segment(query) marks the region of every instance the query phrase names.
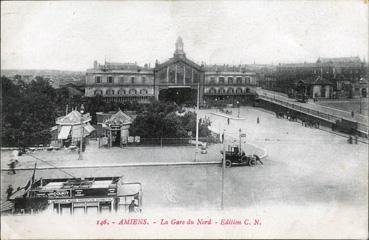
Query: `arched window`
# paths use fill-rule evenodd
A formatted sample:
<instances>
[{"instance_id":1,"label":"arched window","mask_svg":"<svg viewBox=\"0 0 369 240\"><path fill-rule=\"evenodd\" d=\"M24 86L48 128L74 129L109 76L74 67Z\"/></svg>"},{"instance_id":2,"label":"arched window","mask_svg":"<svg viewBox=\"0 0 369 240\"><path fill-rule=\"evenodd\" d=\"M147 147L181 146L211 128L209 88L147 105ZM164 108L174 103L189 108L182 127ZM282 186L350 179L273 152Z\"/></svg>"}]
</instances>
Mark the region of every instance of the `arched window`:
<instances>
[{"instance_id":1,"label":"arched window","mask_svg":"<svg viewBox=\"0 0 369 240\"><path fill-rule=\"evenodd\" d=\"M94 95L102 95L102 90L95 90L94 93Z\"/></svg>"},{"instance_id":2,"label":"arched window","mask_svg":"<svg viewBox=\"0 0 369 240\"><path fill-rule=\"evenodd\" d=\"M232 88L228 88L227 91L227 93L232 94L234 93L234 89Z\"/></svg>"},{"instance_id":3,"label":"arched window","mask_svg":"<svg viewBox=\"0 0 369 240\"><path fill-rule=\"evenodd\" d=\"M225 93L225 89L223 88L221 88L218 90L219 94L224 94Z\"/></svg>"},{"instance_id":4,"label":"arched window","mask_svg":"<svg viewBox=\"0 0 369 240\"><path fill-rule=\"evenodd\" d=\"M251 78L247 77L245 79L246 84L250 84L250 79Z\"/></svg>"},{"instance_id":5,"label":"arched window","mask_svg":"<svg viewBox=\"0 0 369 240\"><path fill-rule=\"evenodd\" d=\"M242 77L237 77L236 80L237 84L242 84Z\"/></svg>"},{"instance_id":6,"label":"arched window","mask_svg":"<svg viewBox=\"0 0 369 240\"><path fill-rule=\"evenodd\" d=\"M130 89L129 92L129 94L137 94L137 93L136 89Z\"/></svg>"},{"instance_id":7,"label":"arched window","mask_svg":"<svg viewBox=\"0 0 369 240\"><path fill-rule=\"evenodd\" d=\"M224 84L225 80L224 77L219 77L219 84Z\"/></svg>"},{"instance_id":8,"label":"arched window","mask_svg":"<svg viewBox=\"0 0 369 240\"><path fill-rule=\"evenodd\" d=\"M125 89L121 89L118 91L118 95L125 95L126 93Z\"/></svg>"},{"instance_id":9,"label":"arched window","mask_svg":"<svg viewBox=\"0 0 369 240\"><path fill-rule=\"evenodd\" d=\"M233 84L233 77L228 77L228 83L229 85Z\"/></svg>"},{"instance_id":10,"label":"arched window","mask_svg":"<svg viewBox=\"0 0 369 240\"><path fill-rule=\"evenodd\" d=\"M113 89L110 89L106 90L106 95L114 95L114 90Z\"/></svg>"},{"instance_id":11,"label":"arched window","mask_svg":"<svg viewBox=\"0 0 369 240\"><path fill-rule=\"evenodd\" d=\"M210 88L209 91L210 94L215 94L216 93L216 89L214 88Z\"/></svg>"},{"instance_id":12,"label":"arched window","mask_svg":"<svg viewBox=\"0 0 369 240\"><path fill-rule=\"evenodd\" d=\"M242 89L241 88L237 88L236 91L237 94L241 94L242 93Z\"/></svg>"},{"instance_id":13,"label":"arched window","mask_svg":"<svg viewBox=\"0 0 369 240\"><path fill-rule=\"evenodd\" d=\"M250 89L248 88L246 88L245 92L248 93L250 93Z\"/></svg>"},{"instance_id":14,"label":"arched window","mask_svg":"<svg viewBox=\"0 0 369 240\"><path fill-rule=\"evenodd\" d=\"M140 94L147 94L148 93L147 89L141 89L140 92Z\"/></svg>"}]
</instances>

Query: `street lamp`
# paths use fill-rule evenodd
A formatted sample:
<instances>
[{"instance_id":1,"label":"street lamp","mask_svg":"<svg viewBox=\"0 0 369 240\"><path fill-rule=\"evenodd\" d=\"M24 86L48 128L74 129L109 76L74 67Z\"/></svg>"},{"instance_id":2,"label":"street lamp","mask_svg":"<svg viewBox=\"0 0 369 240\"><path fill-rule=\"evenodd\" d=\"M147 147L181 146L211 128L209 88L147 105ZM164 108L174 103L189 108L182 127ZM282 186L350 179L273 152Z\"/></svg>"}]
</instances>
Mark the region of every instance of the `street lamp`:
<instances>
[{"instance_id":1,"label":"street lamp","mask_svg":"<svg viewBox=\"0 0 369 240\"><path fill-rule=\"evenodd\" d=\"M240 108L239 101L237 101L238 111L238 117L239 119L240 112Z\"/></svg>"},{"instance_id":2,"label":"street lamp","mask_svg":"<svg viewBox=\"0 0 369 240\"><path fill-rule=\"evenodd\" d=\"M224 208L224 185L225 169L226 154L225 152L226 148L225 147L225 131L226 131L224 128L222 137L223 145L223 151L222 168L222 181L221 198L221 210L225 209Z\"/></svg>"},{"instance_id":3,"label":"street lamp","mask_svg":"<svg viewBox=\"0 0 369 240\"><path fill-rule=\"evenodd\" d=\"M80 120L81 134L80 145L79 156L78 160L82 160L83 159L82 156L83 139L83 118L84 108L83 104L81 104L80 113L81 113Z\"/></svg>"}]
</instances>

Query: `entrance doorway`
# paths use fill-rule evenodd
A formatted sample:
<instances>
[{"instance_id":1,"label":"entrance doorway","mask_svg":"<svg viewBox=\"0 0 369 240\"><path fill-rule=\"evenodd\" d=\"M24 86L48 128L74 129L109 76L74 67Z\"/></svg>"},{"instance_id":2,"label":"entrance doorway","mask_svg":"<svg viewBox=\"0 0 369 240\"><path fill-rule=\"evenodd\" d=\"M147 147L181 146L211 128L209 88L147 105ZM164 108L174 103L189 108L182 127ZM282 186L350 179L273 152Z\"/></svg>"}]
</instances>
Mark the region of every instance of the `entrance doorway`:
<instances>
[{"instance_id":1,"label":"entrance doorway","mask_svg":"<svg viewBox=\"0 0 369 240\"><path fill-rule=\"evenodd\" d=\"M121 130L115 130L113 131L112 132L112 144L113 148L114 146L116 147L120 147L121 141Z\"/></svg>"},{"instance_id":2,"label":"entrance doorway","mask_svg":"<svg viewBox=\"0 0 369 240\"><path fill-rule=\"evenodd\" d=\"M178 105L182 104L189 105L196 105L197 91L197 89L193 89L189 87L184 87L186 88L174 88L162 89L159 93L159 100L164 102L168 101L177 103Z\"/></svg>"}]
</instances>

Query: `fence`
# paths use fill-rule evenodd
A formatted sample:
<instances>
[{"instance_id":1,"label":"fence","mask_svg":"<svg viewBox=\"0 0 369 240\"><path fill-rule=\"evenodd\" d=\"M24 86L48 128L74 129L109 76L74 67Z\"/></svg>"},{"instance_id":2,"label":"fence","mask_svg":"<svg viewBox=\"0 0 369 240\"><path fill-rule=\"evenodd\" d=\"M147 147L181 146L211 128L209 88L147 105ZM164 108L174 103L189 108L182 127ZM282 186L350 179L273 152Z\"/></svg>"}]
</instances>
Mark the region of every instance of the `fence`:
<instances>
[{"instance_id":1,"label":"fence","mask_svg":"<svg viewBox=\"0 0 369 240\"><path fill-rule=\"evenodd\" d=\"M281 100L277 98L264 95L259 95L260 98L270 102L273 102L285 107L298 111L302 113L306 114L326 120L332 123L336 123L338 121L342 121L340 120L345 119L344 117L331 114L312 109ZM357 122L358 130L362 132L367 134L368 132L368 127L367 125L363 123Z\"/></svg>"},{"instance_id":2,"label":"fence","mask_svg":"<svg viewBox=\"0 0 369 240\"><path fill-rule=\"evenodd\" d=\"M186 146L195 145L196 138L140 138L140 142L133 142L129 143L129 141L125 146L129 147L138 146ZM206 137L208 138L200 138L198 139L199 143L199 147L203 143L212 143L216 142L216 139L211 137Z\"/></svg>"}]
</instances>

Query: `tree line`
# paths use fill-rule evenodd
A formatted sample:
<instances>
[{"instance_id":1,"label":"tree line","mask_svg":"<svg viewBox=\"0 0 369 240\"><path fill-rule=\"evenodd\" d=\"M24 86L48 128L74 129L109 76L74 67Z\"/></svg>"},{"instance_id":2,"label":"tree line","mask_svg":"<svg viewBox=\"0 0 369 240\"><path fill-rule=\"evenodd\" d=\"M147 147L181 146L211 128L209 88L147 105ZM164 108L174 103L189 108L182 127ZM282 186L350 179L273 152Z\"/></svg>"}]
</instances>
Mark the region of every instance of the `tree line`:
<instances>
[{"instance_id":1,"label":"tree line","mask_svg":"<svg viewBox=\"0 0 369 240\"><path fill-rule=\"evenodd\" d=\"M149 104L140 104L136 102L127 102L123 103L107 102L100 96L96 96L92 98L85 98L81 95L70 94L67 88L54 89L49 82L40 77L28 83L19 80L15 81L3 76L1 77L2 109L1 119L2 123L1 146L22 147L27 147L42 144L48 144L51 136L50 132L50 128L56 125L55 121L57 117L64 116L66 112L66 106L69 106L69 113L73 107L78 109L83 104L86 112L90 113L92 117L92 124L96 124L96 112L101 112L116 111L120 109L124 111L136 111L137 115L131 126L130 131L133 135L145 138L158 138L162 137L175 138L188 137L190 131L194 137L196 126L196 114L192 112L188 112L181 116L177 113L181 111L181 107L172 102L163 103L153 99ZM207 127L211 123L208 121L201 121L199 129L199 137L206 137L210 136L210 132Z\"/></svg>"}]
</instances>

